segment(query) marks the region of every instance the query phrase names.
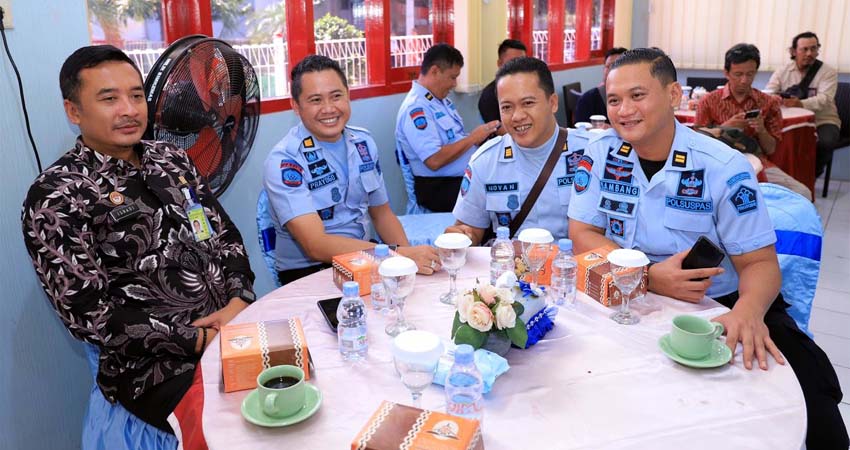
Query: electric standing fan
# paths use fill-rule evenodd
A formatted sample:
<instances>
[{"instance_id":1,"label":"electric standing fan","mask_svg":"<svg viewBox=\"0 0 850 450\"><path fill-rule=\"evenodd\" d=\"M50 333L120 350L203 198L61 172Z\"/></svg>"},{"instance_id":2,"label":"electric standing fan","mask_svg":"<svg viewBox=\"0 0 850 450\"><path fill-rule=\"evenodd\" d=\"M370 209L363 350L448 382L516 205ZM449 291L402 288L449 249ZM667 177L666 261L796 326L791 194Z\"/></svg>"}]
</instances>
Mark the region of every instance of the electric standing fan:
<instances>
[{"instance_id":1,"label":"electric standing fan","mask_svg":"<svg viewBox=\"0 0 850 450\"><path fill-rule=\"evenodd\" d=\"M260 111L260 88L256 74L249 61L225 41L200 35L193 35L179 39L169 46L152 67L145 82L149 119L145 138L169 142L185 149L214 194L218 196L226 189L247 157L256 134Z\"/></svg>"}]
</instances>

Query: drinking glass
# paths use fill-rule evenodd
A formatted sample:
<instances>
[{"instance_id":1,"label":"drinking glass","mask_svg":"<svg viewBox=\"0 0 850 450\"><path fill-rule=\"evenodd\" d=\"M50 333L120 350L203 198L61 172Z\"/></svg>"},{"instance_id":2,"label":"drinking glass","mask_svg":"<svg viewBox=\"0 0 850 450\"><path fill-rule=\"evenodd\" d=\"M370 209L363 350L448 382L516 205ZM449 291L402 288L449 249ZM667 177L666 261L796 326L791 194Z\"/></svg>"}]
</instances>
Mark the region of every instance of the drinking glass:
<instances>
[{"instance_id":1,"label":"drinking glass","mask_svg":"<svg viewBox=\"0 0 850 450\"><path fill-rule=\"evenodd\" d=\"M399 256L389 258L382 262L379 267L379 271L386 294L390 300L392 306L396 311L396 320L388 325L385 329L386 333L391 336L396 336L402 332L415 329L416 327L406 321L403 312L404 303L407 296L411 294L414 289L417 267L414 261L408 258Z\"/></svg>"},{"instance_id":2,"label":"drinking glass","mask_svg":"<svg viewBox=\"0 0 850 450\"><path fill-rule=\"evenodd\" d=\"M641 320L637 313L630 311L629 304L630 297L633 291L640 283L643 277L645 268L649 261L645 254L641 251L629 249L618 249L612 251L607 255L614 284L618 287L622 296L622 301L619 310L610 316L615 322L626 325L637 324Z\"/></svg>"},{"instance_id":3,"label":"drinking glass","mask_svg":"<svg viewBox=\"0 0 850 450\"><path fill-rule=\"evenodd\" d=\"M437 334L419 330L405 331L394 338L392 350L395 370L404 385L411 393L414 407L421 408L421 401L422 391L432 383L444 347Z\"/></svg>"},{"instance_id":4,"label":"drinking glass","mask_svg":"<svg viewBox=\"0 0 850 450\"><path fill-rule=\"evenodd\" d=\"M543 267L551 251L551 243L554 239L548 230L537 228L530 228L521 231L518 237L521 243L523 260L532 275L532 287L536 288L538 285L538 280L539 272Z\"/></svg>"},{"instance_id":5,"label":"drinking glass","mask_svg":"<svg viewBox=\"0 0 850 450\"><path fill-rule=\"evenodd\" d=\"M438 236L434 243L437 248L440 258L442 267L448 272L450 281L449 286L449 292L441 295L440 300L443 304L455 305L457 296L456 281L457 274L459 270L465 263L468 248L471 244L469 237L461 233L446 233Z\"/></svg>"}]
</instances>

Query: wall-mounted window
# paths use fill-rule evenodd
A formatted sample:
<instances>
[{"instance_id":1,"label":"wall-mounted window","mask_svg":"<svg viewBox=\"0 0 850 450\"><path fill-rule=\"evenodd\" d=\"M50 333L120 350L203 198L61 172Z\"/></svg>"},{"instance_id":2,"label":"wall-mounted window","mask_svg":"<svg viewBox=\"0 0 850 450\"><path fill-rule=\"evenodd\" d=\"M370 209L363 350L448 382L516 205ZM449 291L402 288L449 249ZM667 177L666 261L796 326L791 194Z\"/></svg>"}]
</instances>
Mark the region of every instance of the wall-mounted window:
<instances>
[{"instance_id":1,"label":"wall-mounted window","mask_svg":"<svg viewBox=\"0 0 850 450\"><path fill-rule=\"evenodd\" d=\"M125 2L110 0L87 0L91 43L108 43L124 49L146 75L168 44L184 36L194 34L210 35L227 41L251 62L260 79L263 113L289 109L289 73L293 63L312 53L326 55L339 62L348 77L352 98L359 98L406 91L415 77L424 52L435 42L453 42L452 21L453 0L136 0Z\"/></svg>"}]
</instances>

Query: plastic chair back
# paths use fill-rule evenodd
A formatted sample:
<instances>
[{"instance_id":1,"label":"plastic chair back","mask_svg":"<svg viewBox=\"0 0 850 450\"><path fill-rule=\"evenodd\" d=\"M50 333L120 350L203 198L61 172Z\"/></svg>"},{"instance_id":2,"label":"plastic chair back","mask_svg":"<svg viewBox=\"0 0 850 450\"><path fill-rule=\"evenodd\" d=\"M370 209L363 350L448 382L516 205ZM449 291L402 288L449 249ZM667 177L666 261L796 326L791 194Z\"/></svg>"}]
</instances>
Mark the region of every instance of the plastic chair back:
<instances>
[{"instance_id":1,"label":"plastic chair back","mask_svg":"<svg viewBox=\"0 0 850 450\"><path fill-rule=\"evenodd\" d=\"M782 276L781 292L785 300L790 306L787 311L797 324L799 328L811 337L808 326L819 274L823 231L821 220L816 209L811 201L784 187L769 183L759 183L777 236L776 249Z\"/></svg>"}]
</instances>

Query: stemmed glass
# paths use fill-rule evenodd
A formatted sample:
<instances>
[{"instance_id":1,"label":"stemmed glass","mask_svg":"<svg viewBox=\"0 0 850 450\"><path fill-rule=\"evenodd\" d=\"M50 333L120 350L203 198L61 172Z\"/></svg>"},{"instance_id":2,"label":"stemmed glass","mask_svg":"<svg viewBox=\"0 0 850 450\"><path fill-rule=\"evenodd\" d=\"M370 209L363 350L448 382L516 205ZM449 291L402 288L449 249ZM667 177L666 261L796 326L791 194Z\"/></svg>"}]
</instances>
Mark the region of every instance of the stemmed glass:
<instances>
[{"instance_id":1,"label":"stemmed glass","mask_svg":"<svg viewBox=\"0 0 850 450\"><path fill-rule=\"evenodd\" d=\"M461 233L446 233L438 236L434 243L437 248L440 258L442 267L448 272L450 278L449 291L440 297L441 302L448 305L455 305L457 296L456 279L458 271L466 262L466 256L468 248L471 244L469 237Z\"/></svg>"},{"instance_id":2,"label":"stemmed glass","mask_svg":"<svg viewBox=\"0 0 850 450\"><path fill-rule=\"evenodd\" d=\"M525 263L532 275L532 287L537 287L539 273L546 261L551 251L551 243L553 240L551 233L547 230L539 228L528 228L520 232L518 238L521 243L522 251L522 256Z\"/></svg>"},{"instance_id":3,"label":"stemmed glass","mask_svg":"<svg viewBox=\"0 0 850 450\"><path fill-rule=\"evenodd\" d=\"M617 249L610 252L607 257L611 271L614 284L618 287L622 296L622 300L619 311L610 316L615 322L626 325L637 324L640 320L639 315L629 310L629 303L630 297L633 291L640 283L643 277L645 268L649 261L645 254L641 251L629 249Z\"/></svg>"},{"instance_id":4,"label":"stemmed glass","mask_svg":"<svg viewBox=\"0 0 850 450\"><path fill-rule=\"evenodd\" d=\"M421 399L422 391L432 383L443 349L443 345L438 336L430 332L417 330L403 332L394 338L392 351L394 360L394 366L403 383L411 392L414 407L421 408Z\"/></svg>"},{"instance_id":5,"label":"stemmed glass","mask_svg":"<svg viewBox=\"0 0 850 450\"><path fill-rule=\"evenodd\" d=\"M395 322L391 323L385 328L385 332L391 336L396 336L405 331L414 329L416 327L406 321L403 314L403 310L405 298L413 292L417 269L416 263L411 259L400 256L394 256L383 261L379 267L379 271L386 294L390 300L392 307L395 307L397 313Z\"/></svg>"}]
</instances>

